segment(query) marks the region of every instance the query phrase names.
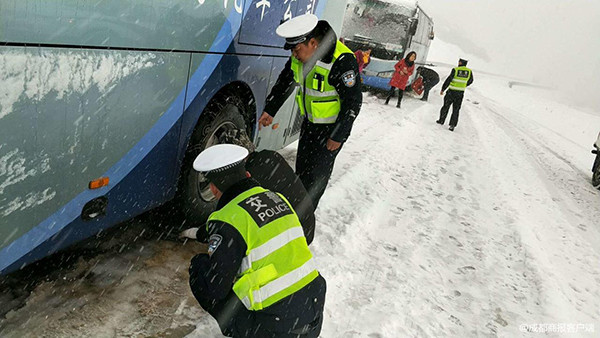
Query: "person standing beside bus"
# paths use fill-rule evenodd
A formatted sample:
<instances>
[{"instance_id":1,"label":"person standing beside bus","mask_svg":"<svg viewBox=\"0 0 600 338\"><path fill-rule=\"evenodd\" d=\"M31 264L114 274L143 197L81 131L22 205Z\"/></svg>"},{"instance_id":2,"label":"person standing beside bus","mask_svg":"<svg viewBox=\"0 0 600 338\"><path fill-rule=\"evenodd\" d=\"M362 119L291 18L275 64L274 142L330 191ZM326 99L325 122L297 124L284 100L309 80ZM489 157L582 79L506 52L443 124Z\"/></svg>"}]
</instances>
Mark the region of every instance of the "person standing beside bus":
<instances>
[{"instance_id":1,"label":"person standing beside bus","mask_svg":"<svg viewBox=\"0 0 600 338\"><path fill-rule=\"evenodd\" d=\"M440 111L440 118L435 122L442 125L443 125L448 114L450 106L452 105L453 111L450 121L450 131L454 131L454 130L458 123L459 113L466 88L473 83L473 77L472 70L466 67L468 60L460 59L458 63L458 67L452 69L450 74L443 84L440 95L444 95L444 90L449 89L444 98L444 104Z\"/></svg>"},{"instance_id":2,"label":"person standing beside bus","mask_svg":"<svg viewBox=\"0 0 600 338\"><path fill-rule=\"evenodd\" d=\"M371 56L372 49L365 50L367 51L358 50L354 53L358 64L359 73L362 74L364 68L370 63L371 59L370 54Z\"/></svg>"},{"instance_id":3,"label":"person standing beside bus","mask_svg":"<svg viewBox=\"0 0 600 338\"><path fill-rule=\"evenodd\" d=\"M335 33L327 21L320 20L314 14L304 14L282 23L277 29L277 34L286 39L284 48L292 51L292 56L287 62L266 100L264 111L258 122L259 128L269 126L278 110L299 85L296 95L296 101L304 119L301 127L296 162L296 172L309 194L315 210L330 178L336 157L349 136L354 122L360 110L362 103L361 83L358 79L358 65L353 52L343 44L337 40Z\"/></svg>"},{"instance_id":4,"label":"person standing beside bus","mask_svg":"<svg viewBox=\"0 0 600 338\"><path fill-rule=\"evenodd\" d=\"M410 51L406 57L398 62L395 66L395 71L391 80L389 84L391 85L390 92L385 102L386 106L394 95L396 87L398 90L398 101L396 107L400 108L403 95L405 89L408 81L411 75L413 74L415 66L414 67L414 62L416 58L416 54L414 51Z\"/></svg>"}]
</instances>

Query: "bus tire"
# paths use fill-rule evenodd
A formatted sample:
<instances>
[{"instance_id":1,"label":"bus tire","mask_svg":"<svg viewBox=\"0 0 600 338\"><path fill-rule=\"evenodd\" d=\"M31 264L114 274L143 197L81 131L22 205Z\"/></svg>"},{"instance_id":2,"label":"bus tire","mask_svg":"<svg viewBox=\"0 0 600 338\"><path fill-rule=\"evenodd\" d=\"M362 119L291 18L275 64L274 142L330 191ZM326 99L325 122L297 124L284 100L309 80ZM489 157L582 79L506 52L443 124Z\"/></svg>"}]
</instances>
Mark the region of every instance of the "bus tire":
<instances>
[{"instance_id":1,"label":"bus tire","mask_svg":"<svg viewBox=\"0 0 600 338\"><path fill-rule=\"evenodd\" d=\"M189 142L183 164L178 192L177 207L185 218L184 222L190 226L201 226L216 207L216 200L212 194L204 177L193 169L193 161L206 148L219 143L218 137L222 132L235 128L248 131L244 118L247 109L239 97L231 96L216 98L211 102L203 112Z\"/></svg>"}]
</instances>

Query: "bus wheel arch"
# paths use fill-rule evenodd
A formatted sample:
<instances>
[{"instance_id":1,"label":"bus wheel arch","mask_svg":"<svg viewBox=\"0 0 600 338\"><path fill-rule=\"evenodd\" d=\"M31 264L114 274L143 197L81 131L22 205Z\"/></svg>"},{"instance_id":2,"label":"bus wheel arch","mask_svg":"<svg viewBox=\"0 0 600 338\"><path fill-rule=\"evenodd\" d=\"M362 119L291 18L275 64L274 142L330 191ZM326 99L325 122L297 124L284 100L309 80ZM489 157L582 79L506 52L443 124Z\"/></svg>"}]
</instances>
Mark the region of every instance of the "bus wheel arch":
<instances>
[{"instance_id":1,"label":"bus wheel arch","mask_svg":"<svg viewBox=\"0 0 600 338\"><path fill-rule=\"evenodd\" d=\"M237 105L241 105L241 113L246 125L246 131L252 140L253 139L255 130L254 129L257 120L256 101L255 97L250 87L246 82L236 81L230 83L218 91L213 97L202 113L196 125L197 129L200 125L202 117L208 110L211 105L215 105L233 103Z\"/></svg>"},{"instance_id":2,"label":"bus wheel arch","mask_svg":"<svg viewBox=\"0 0 600 338\"><path fill-rule=\"evenodd\" d=\"M256 101L250 87L242 82L233 82L224 87L213 96L200 115L188 142L178 181L176 200L176 207L181 211L181 215L194 224L205 221L217 203L208 188L208 183L204 177L193 170L192 165L194 160L201 151L219 142L219 134L234 128L246 130L252 140L256 122Z\"/></svg>"}]
</instances>

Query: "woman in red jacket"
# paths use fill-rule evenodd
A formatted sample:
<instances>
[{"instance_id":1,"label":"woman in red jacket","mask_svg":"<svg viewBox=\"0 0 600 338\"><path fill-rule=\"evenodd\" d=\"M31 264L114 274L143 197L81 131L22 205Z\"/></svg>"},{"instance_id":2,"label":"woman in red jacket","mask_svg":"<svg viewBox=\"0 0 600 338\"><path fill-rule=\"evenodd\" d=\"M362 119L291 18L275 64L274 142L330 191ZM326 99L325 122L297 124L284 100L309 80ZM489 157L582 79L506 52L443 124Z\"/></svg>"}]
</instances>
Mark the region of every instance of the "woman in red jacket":
<instances>
[{"instance_id":1,"label":"woman in red jacket","mask_svg":"<svg viewBox=\"0 0 600 338\"><path fill-rule=\"evenodd\" d=\"M398 102L396 106L398 109L400 106L404 91L408 80L413 73L414 69L414 62L416 58L416 53L412 50L406 57L398 62L395 66L395 71L392 78L390 82L390 92L385 102L386 106L394 95L395 88L398 88Z\"/></svg>"}]
</instances>

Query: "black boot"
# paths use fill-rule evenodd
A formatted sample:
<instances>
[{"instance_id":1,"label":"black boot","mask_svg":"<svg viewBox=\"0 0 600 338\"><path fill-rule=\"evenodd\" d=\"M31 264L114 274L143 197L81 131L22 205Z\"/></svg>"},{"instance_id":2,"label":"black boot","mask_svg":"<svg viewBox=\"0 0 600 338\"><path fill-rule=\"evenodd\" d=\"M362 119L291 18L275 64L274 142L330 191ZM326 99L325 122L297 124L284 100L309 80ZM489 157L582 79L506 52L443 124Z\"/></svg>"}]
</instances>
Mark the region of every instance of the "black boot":
<instances>
[{"instance_id":1,"label":"black boot","mask_svg":"<svg viewBox=\"0 0 600 338\"><path fill-rule=\"evenodd\" d=\"M454 131L455 127L456 126L450 126L449 129L450 131Z\"/></svg>"},{"instance_id":2,"label":"black boot","mask_svg":"<svg viewBox=\"0 0 600 338\"><path fill-rule=\"evenodd\" d=\"M440 120L439 120L434 121L438 124L442 125L445 123L443 122Z\"/></svg>"}]
</instances>

